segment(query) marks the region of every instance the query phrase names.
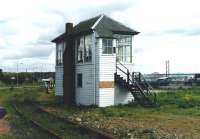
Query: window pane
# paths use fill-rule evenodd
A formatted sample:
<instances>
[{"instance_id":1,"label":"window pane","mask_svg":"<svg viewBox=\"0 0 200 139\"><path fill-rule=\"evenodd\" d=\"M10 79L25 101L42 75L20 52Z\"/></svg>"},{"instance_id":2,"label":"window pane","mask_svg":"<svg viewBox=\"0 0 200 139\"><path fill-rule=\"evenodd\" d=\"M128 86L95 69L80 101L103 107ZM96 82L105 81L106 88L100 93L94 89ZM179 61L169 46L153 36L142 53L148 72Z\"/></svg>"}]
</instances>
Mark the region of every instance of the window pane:
<instances>
[{"instance_id":1,"label":"window pane","mask_svg":"<svg viewBox=\"0 0 200 139\"><path fill-rule=\"evenodd\" d=\"M112 54L112 52L113 48L111 47L107 47L107 54Z\"/></svg>"},{"instance_id":2,"label":"window pane","mask_svg":"<svg viewBox=\"0 0 200 139\"><path fill-rule=\"evenodd\" d=\"M81 63L83 62L83 58L84 44L84 38L82 37L80 38L78 38L77 41L77 57L78 55L77 59L78 61L76 62Z\"/></svg>"},{"instance_id":3,"label":"window pane","mask_svg":"<svg viewBox=\"0 0 200 139\"><path fill-rule=\"evenodd\" d=\"M130 62L130 46L126 46L126 56L125 54L126 58L126 61L129 62Z\"/></svg>"},{"instance_id":4,"label":"window pane","mask_svg":"<svg viewBox=\"0 0 200 139\"><path fill-rule=\"evenodd\" d=\"M93 36L89 35L85 37L85 47L84 51L85 49L84 54L85 52L84 57L84 61L86 62L90 62L92 57L92 37Z\"/></svg>"},{"instance_id":5,"label":"window pane","mask_svg":"<svg viewBox=\"0 0 200 139\"><path fill-rule=\"evenodd\" d=\"M123 46L123 61L126 62L126 48L127 47Z\"/></svg>"},{"instance_id":6,"label":"window pane","mask_svg":"<svg viewBox=\"0 0 200 139\"><path fill-rule=\"evenodd\" d=\"M131 49L132 45L131 42L132 36L130 35L116 35L117 39L117 46L119 50L117 54L117 57L118 55L120 61L125 62L131 62Z\"/></svg>"},{"instance_id":7,"label":"window pane","mask_svg":"<svg viewBox=\"0 0 200 139\"><path fill-rule=\"evenodd\" d=\"M103 39L103 47L102 45L103 49L102 47L103 54L112 54L113 52L113 45L112 47L113 43L112 45L112 39Z\"/></svg>"},{"instance_id":8,"label":"window pane","mask_svg":"<svg viewBox=\"0 0 200 139\"><path fill-rule=\"evenodd\" d=\"M82 88L82 74L77 74L77 86L78 88Z\"/></svg>"},{"instance_id":9,"label":"window pane","mask_svg":"<svg viewBox=\"0 0 200 139\"><path fill-rule=\"evenodd\" d=\"M62 65L63 64L63 60L64 46L64 42L60 42L62 43L58 43L56 47L56 65Z\"/></svg>"},{"instance_id":10,"label":"window pane","mask_svg":"<svg viewBox=\"0 0 200 139\"><path fill-rule=\"evenodd\" d=\"M107 46L107 40L105 39L103 39L103 46Z\"/></svg>"},{"instance_id":11,"label":"window pane","mask_svg":"<svg viewBox=\"0 0 200 139\"><path fill-rule=\"evenodd\" d=\"M108 46L112 47L112 40L108 40Z\"/></svg>"},{"instance_id":12,"label":"window pane","mask_svg":"<svg viewBox=\"0 0 200 139\"><path fill-rule=\"evenodd\" d=\"M103 44L102 48L103 54L107 54L107 40L105 39L103 39Z\"/></svg>"},{"instance_id":13,"label":"window pane","mask_svg":"<svg viewBox=\"0 0 200 139\"><path fill-rule=\"evenodd\" d=\"M122 61L122 55L123 51L122 47L119 46L118 51L119 62L120 61Z\"/></svg>"}]
</instances>

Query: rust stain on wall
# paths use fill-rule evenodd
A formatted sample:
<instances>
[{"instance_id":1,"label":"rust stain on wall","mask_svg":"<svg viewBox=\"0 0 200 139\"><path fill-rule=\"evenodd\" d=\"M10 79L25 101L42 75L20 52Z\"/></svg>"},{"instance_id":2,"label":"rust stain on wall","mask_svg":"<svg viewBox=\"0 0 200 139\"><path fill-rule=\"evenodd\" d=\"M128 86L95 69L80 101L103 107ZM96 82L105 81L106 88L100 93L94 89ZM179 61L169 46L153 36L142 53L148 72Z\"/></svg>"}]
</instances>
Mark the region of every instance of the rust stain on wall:
<instances>
[{"instance_id":1,"label":"rust stain on wall","mask_svg":"<svg viewBox=\"0 0 200 139\"><path fill-rule=\"evenodd\" d=\"M99 84L99 88L114 88L114 81L101 81Z\"/></svg>"}]
</instances>

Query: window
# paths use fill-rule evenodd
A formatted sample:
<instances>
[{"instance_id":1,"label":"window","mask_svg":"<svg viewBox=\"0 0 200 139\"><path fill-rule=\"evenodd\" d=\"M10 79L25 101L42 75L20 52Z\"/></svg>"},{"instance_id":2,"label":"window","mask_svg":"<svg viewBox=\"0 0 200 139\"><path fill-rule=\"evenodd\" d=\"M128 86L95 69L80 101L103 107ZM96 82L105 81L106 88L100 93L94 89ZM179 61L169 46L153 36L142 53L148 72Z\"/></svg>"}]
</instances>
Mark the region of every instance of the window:
<instances>
[{"instance_id":1,"label":"window","mask_svg":"<svg viewBox=\"0 0 200 139\"><path fill-rule=\"evenodd\" d=\"M78 74L77 75L77 86L78 88L82 88L82 74L80 73Z\"/></svg>"},{"instance_id":2,"label":"window","mask_svg":"<svg viewBox=\"0 0 200 139\"><path fill-rule=\"evenodd\" d=\"M56 47L56 65L59 66L63 65L63 54L65 49L65 45L64 42L60 42L62 43L58 43Z\"/></svg>"},{"instance_id":3,"label":"window","mask_svg":"<svg viewBox=\"0 0 200 139\"><path fill-rule=\"evenodd\" d=\"M87 35L89 36L85 36L85 43L84 47L85 45L84 50L84 62L90 62L92 57L92 46L91 48L92 44L92 40L91 35Z\"/></svg>"},{"instance_id":4,"label":"window","mask_svg":"<svg viewBox=\"0 0 200 139\"><path fill-rule=\"evenodd\" d=\"M118 49L117 54L118 60L122 62L132 62L132 51L131 53L132 49L132 36L128 35L118 35L116 36L117 38L117 51Z\"/></svg>"},{"instance_id":5,"label":"window","mask_svg":"<svg viewBox=\"0 0 200 139\"><path fill-rule=\"evenodd\" d=\"M82 63L83 62L83 58L84 46L84 38L78 38L77 41L77 52L78 50L77 54L78 58L77 56L77 61L78 63Z\"/></svg>"},{"instance_id":6,"label":"window","mask_svg":"<svg viewBox=\"0 0 200 139\"><path fill-rule=\"evenodd\" d=\"M112 39L103 39L103 54L112 54L113 52L113 43Z\"/></svg>"},{"instance_id":7,"label":"window","mask_svg":"<svg viewBox=\"0 0 200 139\"><path fill-rule=\"evenodd\" d=\"M76 38L77 53L77 63L80 63L91 62L92 58L92 35L89 35L81 37L77 39Z\"/></svg>"}]
</instances>

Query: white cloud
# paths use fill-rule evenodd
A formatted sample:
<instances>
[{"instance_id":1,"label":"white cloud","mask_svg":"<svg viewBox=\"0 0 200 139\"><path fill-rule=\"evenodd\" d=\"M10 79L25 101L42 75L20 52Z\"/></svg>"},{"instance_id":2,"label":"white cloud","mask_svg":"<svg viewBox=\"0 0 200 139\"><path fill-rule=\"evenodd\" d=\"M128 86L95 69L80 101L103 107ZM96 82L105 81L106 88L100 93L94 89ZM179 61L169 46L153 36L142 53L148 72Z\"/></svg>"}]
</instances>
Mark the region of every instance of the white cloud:
<instances>
[{"instance_id":1,"label":"white cloud","mask_svg":"<svg viewBox=\"0 0 200 139\"><path fill-rule=\"evenodd\" d=\"M51 39L55 37L64 31L65 22L72 22L77 23L85 19L104 13L132 28L142 32L136 37L134 46L135 50L135 69L147 73L158 71L159 72L165 72L165 60L170 59L171 72L200 72L200 65L196 64L196 60L200 58L198 54L200 42L200 7L199 9L200 2L197 0L150 0L108 0L104 1L94 0L60 0L56 1L46 0L17 0L19 1L8 0L4 1L0 0L1 3L0 8L0 61L2 65L15 65L17 61L22 61L27 64L42 63L54 64L55 51L51 51L54 49L54 44L50 44Z\"/></svg>"}]
</instances>

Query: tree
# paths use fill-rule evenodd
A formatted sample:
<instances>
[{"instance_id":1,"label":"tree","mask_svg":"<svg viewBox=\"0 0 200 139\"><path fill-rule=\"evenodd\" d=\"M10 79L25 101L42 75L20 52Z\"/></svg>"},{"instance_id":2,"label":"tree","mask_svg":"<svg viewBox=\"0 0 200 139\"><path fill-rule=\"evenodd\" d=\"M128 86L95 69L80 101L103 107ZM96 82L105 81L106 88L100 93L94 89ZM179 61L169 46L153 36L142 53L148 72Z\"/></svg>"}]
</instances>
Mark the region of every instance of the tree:
<instances>
[{"instance_id":1,"label":"tree","mask_svg":"<svg viewBox=\"0 0 200 139\"><path fill-rule=\"evenodd\" d=\"M3 74L3 70L1 68L0 70L0 80L2 80Z\"/></svg>"}]
</instances>

